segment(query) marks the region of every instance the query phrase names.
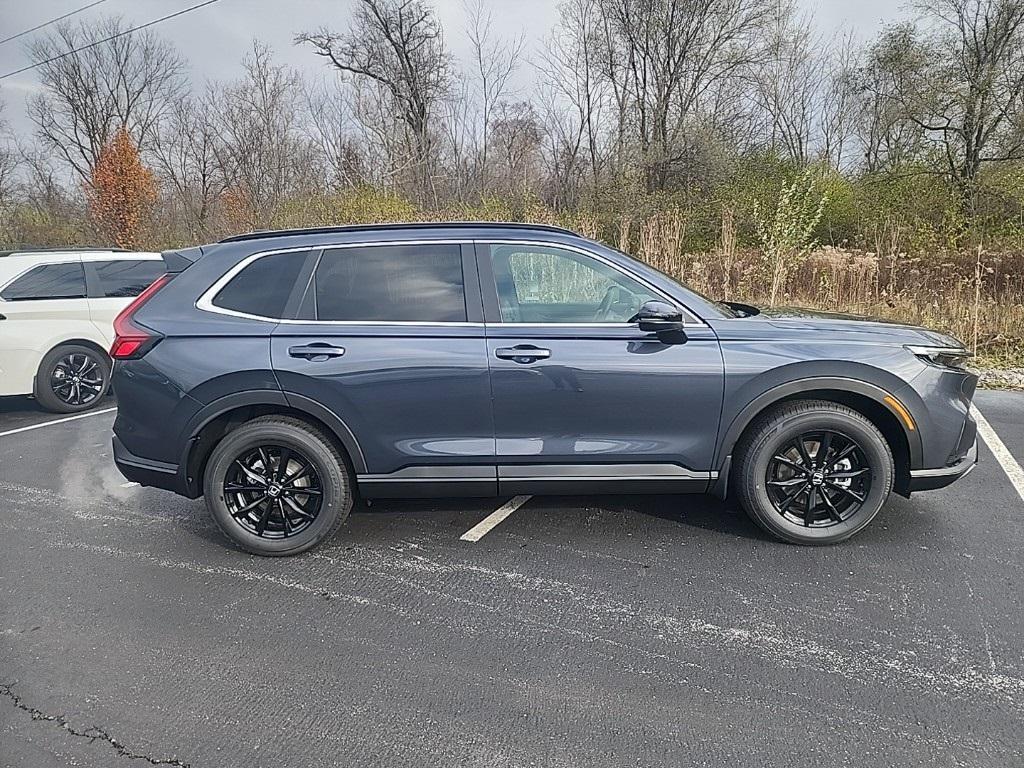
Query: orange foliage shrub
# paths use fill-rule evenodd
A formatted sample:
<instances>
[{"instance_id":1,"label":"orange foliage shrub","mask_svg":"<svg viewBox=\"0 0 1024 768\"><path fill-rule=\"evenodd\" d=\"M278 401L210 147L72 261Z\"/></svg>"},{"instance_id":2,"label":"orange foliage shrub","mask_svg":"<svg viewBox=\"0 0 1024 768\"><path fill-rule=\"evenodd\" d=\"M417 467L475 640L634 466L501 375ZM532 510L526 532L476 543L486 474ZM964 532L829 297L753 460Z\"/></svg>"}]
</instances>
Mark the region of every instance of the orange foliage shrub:
<instances>
[{"instance_id":1,"label":"orange foliage shrub","mask_svg":"<svg viewBox=\"0 0 1024 768\"><path fill-rule=\"evenodd\" d=\"M157 197L157 186L153 173L143 165L137 147L126 129L120 128L102 149L92 174L91 185L86 189L92 219L101 232L112 240L117 247L133 250L138 248L142 226L150 216Z\"/></svg>"}]
</instances>

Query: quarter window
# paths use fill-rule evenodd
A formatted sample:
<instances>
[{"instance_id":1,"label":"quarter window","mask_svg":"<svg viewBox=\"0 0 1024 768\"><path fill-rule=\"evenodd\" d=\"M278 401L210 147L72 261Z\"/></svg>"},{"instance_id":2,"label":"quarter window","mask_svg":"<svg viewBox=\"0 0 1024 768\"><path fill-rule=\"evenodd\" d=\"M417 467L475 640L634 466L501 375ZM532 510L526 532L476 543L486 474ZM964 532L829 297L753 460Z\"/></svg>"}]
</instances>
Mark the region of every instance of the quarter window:
<instances>
[{"instance_id":1,"label":"quarter window","mask_svg":"<svg viewBox=\"0 0 1024 768\"><path fill-rule=\"evenodd\" d=\"M86 297L86 288L84 270L80 262L59 264L39 265L15 280L0 292L0 298L11 301L82 298Z\"/></svg>"},{"instance_id":2,"label":"quarter window","mask_svg":"<svg viewBox=\"0 0 1024 768\"><path fill-rule=\"evenodd\" d=\"M308 255L308 250L265 255L255 260L243 269L226 285L218 293L212 301L213 305L225 309L266 318L283 318L285 309L299 274Z\"/></svg>"},{"instance_id":3,"label":"quarter window","mask_svg":"<svg viewBox=\"0 0 1024 768\"><path fill-rule=\"evenodd\" d=\"M164 272L164 264L162 260L124 260L93 262L99 279L101 295L105 297L136 297Z\"/></svg>"},{"instance_id":4,"label":"quarter window","mask_svg":"<svg viewBox=\"0 0 1024 768\"><path fill-rule=\"evenodd\" d=\"M647 300L660 298L640 283L601 261L576 252L556 247L514 244L490 246L502 321L508 323L546 323L569 324L594 323L626 323Z\"/></svg>"},{"instance_id":5,"label":"quarter window","mask_svg":"<svg viewBox=\"0 0 1024 768\"><path fill-rule=\"evenodd\" d=\"M315 278L316 317L322 321L406 322L463 322L467 320L461 253L459 245L441 244L389 245L342 248L325 251L317 268Z\"/></svg>"}]
</instances>

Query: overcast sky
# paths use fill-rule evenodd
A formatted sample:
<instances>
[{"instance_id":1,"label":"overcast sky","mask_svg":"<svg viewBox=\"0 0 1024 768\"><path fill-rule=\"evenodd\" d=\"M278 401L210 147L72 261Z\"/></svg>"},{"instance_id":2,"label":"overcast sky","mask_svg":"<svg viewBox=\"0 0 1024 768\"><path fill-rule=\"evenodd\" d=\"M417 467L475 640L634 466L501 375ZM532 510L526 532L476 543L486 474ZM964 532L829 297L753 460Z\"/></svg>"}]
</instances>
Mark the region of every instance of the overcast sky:
<instances>
[{"instance_id":1,"label":"overcast sky","mask_svg":"<svg viewBox=\"0 0 1024 768\"><path fill-rule=\"evenodd\" d=\"M272 46L276 59L313 74L325 71L324 62L308 49L292 45L294 34L324 25L337 29L343 28L354 0L220 0L214 4L152 27L175 45L190 64L192 80L201 83L208 79L227 79L239 75L241 59L256 38ZM883 24L899 18L898 2L886 0L799 0L825 35L851 30L859 37L871 37ZM556 21L556 0L489 0L498 31L511 36L523 31L530 46L539 46ZM0 0L0 40L88 4L89 0ZM75 21L95 19L103 15L120 14L134 26L195 4L196 0L105 0L100 5L72 17ZM18 134L25 135L32 130L24 114L25 95L40 87L33 71L0 80L0 98L5 104L4 117ZM447 42L457 57L466 53L463 0L433 0L445 29ZM0 45L0 76L29 63L23 44L33 36L28 36ZM518 78L519 88L527 88L530 81L528 65Z\"/></svg>"}]
</instances>

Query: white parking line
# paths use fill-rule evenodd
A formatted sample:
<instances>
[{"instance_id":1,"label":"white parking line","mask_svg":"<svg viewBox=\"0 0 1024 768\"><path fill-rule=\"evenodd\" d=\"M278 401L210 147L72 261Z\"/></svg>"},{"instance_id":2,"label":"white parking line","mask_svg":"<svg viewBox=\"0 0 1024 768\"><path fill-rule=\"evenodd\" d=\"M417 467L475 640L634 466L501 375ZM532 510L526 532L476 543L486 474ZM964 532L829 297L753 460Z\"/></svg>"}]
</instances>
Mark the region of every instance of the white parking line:
<instances>
[{"instance_id":1,"label":"white parking line","mask_svg":"<svg viewBox=\"0 0 1024 768\"><path fill-rule=\"evenodd\" d=\"M1001 466L1020 497L1024 502L1024 470L1010 452L978 408L975 406L973 410L979 433Z\"/></svg>"},{"instance_id":2,"label":"white parking line","mask_svg":"<svg viewBox=\"0 0 1024 768\"><path fill-rule=\"evenodd\" d=\"M52 420L45 422L5 431L0 433L0 437L2 437L50 426L99 415L116 411L116 407L109 408Z\"/></svg>"},{"instance_id":3,"label":"white parking line","mask_svg":"<svg viewBox=\"0 0 1024 768\"><path fill-rule=\"evenodd\" d=\"M460 537L464 541L476 542L533 497L527 495L514 497L497 509Z\"/></svg>"}]
</instances>

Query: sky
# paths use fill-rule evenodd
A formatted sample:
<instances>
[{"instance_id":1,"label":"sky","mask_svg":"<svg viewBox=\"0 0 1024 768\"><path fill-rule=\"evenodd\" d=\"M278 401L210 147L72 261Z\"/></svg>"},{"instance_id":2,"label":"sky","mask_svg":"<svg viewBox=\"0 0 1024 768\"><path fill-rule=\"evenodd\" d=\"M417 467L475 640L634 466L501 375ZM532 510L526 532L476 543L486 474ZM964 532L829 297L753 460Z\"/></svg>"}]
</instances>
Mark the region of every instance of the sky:
<instances>
[{"instance_id":1,"label":"sky","mask_svg":"<svg viewBox=\"0 0 1024 768\"><path fill-rule=\"evenodd\" d=\"M308 48L293 45L294 34L323 26L343 30L354 0L219 0L213 4L157 25L151 28L174 44L189 64L192 81L201 84L210 79L225 80L240 76L241 60L256 39L270 45L278 62L286 63L310 75L327 72L325 63ZM871 38L881 26L902 16L897 0L798 0L800 6L810 13L823 35L838 35L850 30L859 38ZM524 33L528 50L537 50L551 31L557 19L557 0L489 0L496 31L509 37ZM0 40L88 4L92 0L0 0ZM119 14L134 26L195 4L198 0L106 0L71 18L75 21L95 19L104 15ZM25 97L39 89L38 79L33 71L0 80L0 99L4 104L3 117L17 135L27 137L33 130L25 114ZM449 45L457 58L468 53L464 30L466 22L463 0L434 0ZM43 31L0 45L0 76L28 64L24 43ZM519 89L528 88L531 81L528 64L516 79Z\"/></svg>"}]
</instances>

